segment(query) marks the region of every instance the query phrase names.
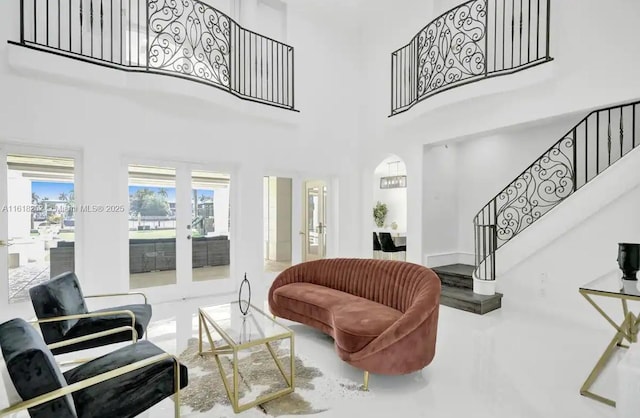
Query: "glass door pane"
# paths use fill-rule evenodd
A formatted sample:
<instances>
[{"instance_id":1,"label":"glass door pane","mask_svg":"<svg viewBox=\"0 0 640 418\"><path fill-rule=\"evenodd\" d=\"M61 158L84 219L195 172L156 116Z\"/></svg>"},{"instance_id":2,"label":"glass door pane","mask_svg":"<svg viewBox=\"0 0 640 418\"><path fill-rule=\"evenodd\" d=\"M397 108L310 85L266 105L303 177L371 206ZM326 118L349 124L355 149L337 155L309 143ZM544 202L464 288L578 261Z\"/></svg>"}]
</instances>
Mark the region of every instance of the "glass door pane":
<instances>
[{"instance_id":1,"label":"glass door pane","mask_svg":"<svg viewBox=\"0 0 640 418\"><path fill-rule=\"evenodd\" d=\"M70 158L9 154L7 158L7 205L3 209L8 218L7 262L8 266L8 294L10 303L21 302L29 299L28 289L64 272L75 270L75 204L74 181L74 160Z\"/></svg>"},{"instance_id":2,"label":"glass door pane","mask_svg":"<svg viewBox=\"0 0 640 418\"><path fill-rule=\"evenodd\" d=\"M193 170L191 176L191 216L192 266L192 281L203 281L230 277L230 206L229 202L230 178L229 174L197 170Z\"/></svg>"},{"instance_id":3,"label":"glass door pane","mask_svg":"<svg viewBox=\"0 0 640 418\"><path fill-rule=\"evenodd\" d=\"M264 177L263 188L264 262L264 271L271 272L280 272L291 266L292 254L292 178L270 177Z\"/></svg>"},{"instance_id":4,"label":"glass door pane","mask_svg":"<svg viewBox=\"0 0 640 418\"><path fill-rule=\"evenodd\" d=\"M176 284L176 172L173 168L137 165L128 165L129 177L128 191L129 195L129 259L130 287L134 289Z\"/></svg>"},{"instance_id":5,"label":"glass door pane","mask_svg":"<svg viewBox=\"0 0 640 418\"><path fill-rule=\"evenodd\" d=\"M326 252L326 226L325 209L327 188L323 182L314 181L312 182L306 182L305 189L305 201L306 205L305 216L305 260L307 261L325 258Z\"/></svg>"}]
</instances>

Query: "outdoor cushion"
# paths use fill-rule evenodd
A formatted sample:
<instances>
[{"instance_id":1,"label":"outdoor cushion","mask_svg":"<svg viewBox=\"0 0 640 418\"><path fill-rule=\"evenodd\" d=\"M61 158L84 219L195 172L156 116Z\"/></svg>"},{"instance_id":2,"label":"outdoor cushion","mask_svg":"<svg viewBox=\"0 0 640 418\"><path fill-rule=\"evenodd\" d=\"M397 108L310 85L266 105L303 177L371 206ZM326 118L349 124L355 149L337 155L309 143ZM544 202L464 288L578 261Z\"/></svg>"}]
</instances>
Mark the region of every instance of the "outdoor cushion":
<instances>
[{"instance_id":1,"label":"outdoor cushion","mask_svg":"<svg viewBox=\"0 0 640 418\"><path fill-rule=\"evenodd\" d=\"M390 326L397 321L402 314L400 311L372 301L340 291L323 286L301 282L285 285L275 290L274 299L277 304L296 313L322 322L333 329L333 336L337 345L346 352L356 352L360 350Z\"/></svg>"},{"instance_id":2,"label":"outdoor cushion","mask_svg":"<svg viewBox=\"0 0 640 418\"><path fill-rule=\"evenodd\" d=\"M79 418L121 418L134 417L174 393L174 362L170 359L163 361L86 388L73 393L73 395ZM148 341L141 341L136 344L129 345L67 371L64 375L68 382L72 384L129 364L164 353L164 351ZM188 369L181 363L180 368L180 387L185 388L188 383Z\"/></svg>"},{"instance_id":3,"label":"outdoor cushion","mask_svg":"<svg viewBox=\"0 0 640 418\"><path fill-rule=\"evenodd\" d=\"M0 325L0 345L8 373L21 399L30 399L38 396L67 386L67 382L58 367L51 352L34 327L22 319L14 319ZM77 418L76 412L71 397L68 395L29 409L29 413L32 418Z\"/></svg>"}]
</instances>

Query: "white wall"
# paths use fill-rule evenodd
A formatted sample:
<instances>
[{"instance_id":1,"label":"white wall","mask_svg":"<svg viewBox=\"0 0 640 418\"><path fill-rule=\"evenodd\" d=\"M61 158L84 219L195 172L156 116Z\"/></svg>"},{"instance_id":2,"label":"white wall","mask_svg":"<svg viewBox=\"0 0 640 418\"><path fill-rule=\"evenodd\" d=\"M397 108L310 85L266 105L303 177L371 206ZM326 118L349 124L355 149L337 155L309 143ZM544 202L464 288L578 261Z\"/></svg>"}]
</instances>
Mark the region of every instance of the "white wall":
<instances>
[{"instance_id":1,"label":"white wall","mask_svg":"<svg viewBox=\"0 0 640 418\"><path fill-rule=\"evenodd\" d=\"M213 198L214 210L215 235L229 235L229 209L230 197L229 188L215 188Z\"/></svg>"},{"instance_id":2,"label":"white wall","mask_svg":"<svg viewBox=\"0 0 640 418\"><path fill-rule=\"evenodd\" d=\"M31 195L31 182L29 179L22 177L21 172L13 170L8 170L8 191L7 208L1 212L9 215L8 238L27 238L30 236L31 224L31 213L27 208L32 204Z\"/></svg>"},{"instance_id":3,"label":"white wall","mask_svg":"<svg viewBox=\"0 0 640 418\"><path fill-rule=\"evenodd\" d=\"M257 17L255 28L251 29L270 38L286 43L287 43L287 7L285 3L279 0L258 0L257 9Z\"/></svg>"},{"instance_id":4,"label":"white wall","mask_svg":"<svg viewBox=\"0 0 640 418\"><path fill-rule=\"evenodd\" d=\"M433 266L458 262L442 256L458 252L457 232L458 228L458 212L459 200L456 187L458 174L457 150L454 144L438 146L429 146L424 149L423 199L422 212L424 226L422 239L424 240L424 252L423 261L426 265Z\"/></svg>"},{"instance_id":5,"label":"white wall","mask_svg":"<svg viewBox=\"0 0 640 418\"><path fill-rule=\"evenodd\" d=\"M235 16L236 6L236 0L203 0L203 2L210 5L220 11L224 13L232 18L238 18Z\"/></svg>"},{"instance_id":6,"label":"white wall","mask_svg":"<svg viewBox=\"0 0 640 418\"><path fill-rule=\"evenodd\" d=\"M265 259L277 261L291 261L292 239L292 178L272 177L265 178L265 198L264 202L265 208L265 235L266 246Z\"/></svg>"}]
</instances>

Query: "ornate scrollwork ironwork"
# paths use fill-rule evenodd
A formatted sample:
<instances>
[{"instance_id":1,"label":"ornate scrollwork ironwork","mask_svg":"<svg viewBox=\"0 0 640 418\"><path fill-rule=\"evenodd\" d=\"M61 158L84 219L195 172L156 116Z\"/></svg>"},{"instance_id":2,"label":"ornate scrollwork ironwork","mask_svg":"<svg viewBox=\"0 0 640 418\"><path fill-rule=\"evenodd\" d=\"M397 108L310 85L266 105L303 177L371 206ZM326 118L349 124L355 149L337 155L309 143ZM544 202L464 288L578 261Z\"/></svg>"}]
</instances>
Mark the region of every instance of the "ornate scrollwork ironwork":
<instances>
[{"instance_id":1,"label":"ornate scrollwork ironwork","mask_svg":"<svg viewBox=\"0 0 640 418\"><path fill-rule=\"evenodd\" d=\"M559 141L496 197L497 246L498 248L519 233L557 205L574 191L574 170L573 157L574 137L566 136Z\"/></svg>"},{"instance_id":2,"label":"ornate scrollwork ironwork","mask_svg":"<svg viewBox=\"0 0 640 418\"><path fill-rule=\"evenodd\" d=\"M481 75L485 72L485 47L487 4L487 0L473 0L459 6L436 19L421 31L418 36L418 98L450 84Z\"/></svg>"},{"instance_id":3,"label":"ornate scrollwork ironwork","mask_svg":"<svg viewBox=\"0 0 640 418\"><path fill-rule=\"evenodd\" d=\"M229 87L230 79L229 61L230 51L230 19L224 14L203 3L193 0L149 0L149 29L150 33L149 56L149 67L176 72L202 79L224 87Z\"/></svg>"}]
</instances>

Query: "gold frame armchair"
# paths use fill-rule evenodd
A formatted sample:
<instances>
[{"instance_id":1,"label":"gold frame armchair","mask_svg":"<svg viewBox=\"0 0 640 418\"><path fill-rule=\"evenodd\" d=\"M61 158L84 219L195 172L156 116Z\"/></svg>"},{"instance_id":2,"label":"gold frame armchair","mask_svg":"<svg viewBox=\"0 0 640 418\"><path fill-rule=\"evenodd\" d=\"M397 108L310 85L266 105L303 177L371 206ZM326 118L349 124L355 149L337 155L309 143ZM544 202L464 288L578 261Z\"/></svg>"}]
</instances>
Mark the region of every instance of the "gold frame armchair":
<instances>
[{"instance_id":1,"label":"gold frame armchair","mask_svg":"<svg viewBox=\"0 0 640 418\"><path fill-rule=\"evenodd\" d=\"M29 289L31 301L38 320L33 322L38 324L46 342L54 354L60 354L122 342L130 341L134 343L143 338L152 314L151 306L147 302L147 296L140 292L107 294L84 296L77 277L73 272L66 272L44 283ZM141 296L145 303L121 306L89 312L84 299L126 296Z\"/></svg>"},{"instance_id":2,"label":"gold frame armchair","mask_svg":"<svg viewBox=\"0 0 640 418\"><path fill-rule=\"evenodd\" d=\"M54 360L53 355L36 330L27 322L21 319L14 319L0 325L0 343L7 373L3 373L9 398L10 406L0 409L0 417L28 409L31 418L89 418L134 417L166 398L174 394L174 416L180 417L180 389L186 387L188 380L188 370L176 357L163 351L148 341L142 341L127 346L62 373Z\"/></svg>"}]
</instances>

